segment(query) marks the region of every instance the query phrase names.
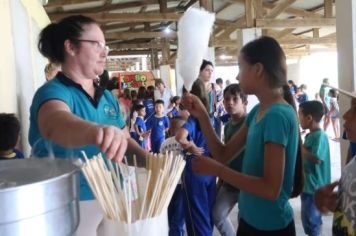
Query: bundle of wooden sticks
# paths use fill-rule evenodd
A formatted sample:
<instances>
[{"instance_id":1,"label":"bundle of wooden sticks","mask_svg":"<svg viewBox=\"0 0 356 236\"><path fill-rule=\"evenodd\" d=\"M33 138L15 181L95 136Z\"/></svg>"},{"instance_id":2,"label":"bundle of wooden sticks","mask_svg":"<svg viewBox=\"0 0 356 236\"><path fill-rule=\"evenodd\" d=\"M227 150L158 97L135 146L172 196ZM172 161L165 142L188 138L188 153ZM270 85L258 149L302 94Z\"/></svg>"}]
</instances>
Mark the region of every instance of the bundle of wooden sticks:
<instances>
[{"instance_id":1,"label":"bundle of wooden sticks","mask_svg":"<svg viewBox=\"0 0 356 236\"><path fill-rule=\"evenodd\" d=\"M145 186L140 186L138 179L138 170L135 156L134 159L134 167L127 166L126 156L123 163L113 163L109 160L103 158L100 154L90 159L88 159L84 153L85 162L82 166L82 171L102 209L107 218L113 220L123 221L130 224L138 220L159 216L164 210L166 211L177 184L185 167L185 162L182 156L174 156L171 152L164 155L158 154L148 156L146 162L146 181ZM144 190L143 197L140 197L141 190Z\"/></svg>"}]
</instances>

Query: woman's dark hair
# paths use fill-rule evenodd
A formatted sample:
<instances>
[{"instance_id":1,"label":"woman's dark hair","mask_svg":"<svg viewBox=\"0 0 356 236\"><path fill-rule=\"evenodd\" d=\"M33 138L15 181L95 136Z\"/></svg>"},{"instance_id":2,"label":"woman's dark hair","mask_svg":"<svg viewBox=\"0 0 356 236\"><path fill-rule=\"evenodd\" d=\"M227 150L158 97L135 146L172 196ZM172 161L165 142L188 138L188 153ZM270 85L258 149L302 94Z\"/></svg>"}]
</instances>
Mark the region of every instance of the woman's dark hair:
<instances>
[{"instance_id":1,"label":"woman's dark hair","mask_svg":"<svg viewBox=\"0 0 356 236\"><path fill-rule=\"evenodd\" d=\"M228 93L232 95L240 97L240 99L243 101L241 102L246 102L247 100L247 96L241 89L240 85L238 84L232 84L228 85L224 90L223 92L224 98L227 93Z\"/></svg>"},{"instance_id":2,"label":"woman's dark hair","mask_svg":"<svg viewBox=\"0 0 356 236\"><path fill-rule=\"evenodd\" d=\"M265 35L246 44L240 51L243 57L247 63L252 64L260 63L262 64L267 77L268 82L271 88L280 88L287 84L287 74L286 57L283 51L278 42L274 39Z\"/></svg>"},{"instance_id":3,"label":"woman's dark hair","mask_svg":"<svg viewBox=\"0 0 356 236\"><path fill-rule=\"evenodd\" d=\"M181 97L179 96L175 96L171 98L171 103L172 103L176 104L179 99L180 101Z\"/></svg>"},{"instance_id":4,"label":"woman's dark hair","mask_svg":"<svg viewBox=\"0 0 356 236\"><path fill-rule=\"evenodd\" d=\"M18 138L20 130L20 123L16 116L13 114L4 113L0 113L0 151L7 151L14 148L15 147L18 140Z\"/></svg>"},{"instance_id":5,"label":"woman's dark hair","mask_svg":"<svg viewBox=\"0 0 356 236\"><path fill-rule=\"evenodd\" d=\"M292 192L291 196L292 198L296 197L300 195L303 189L304 181L303 170L302 149L302 141L301 136L299 130L298 133L298 137L299 135L298 141L298 145L296 163L295 168L294 179L294 183ZM296 107L295 100L292 94L288 85L287 84L282 87L283 89L283 96L284 100L288 102L293 108L297 113Z\"/></svg>"},{"instance_id":6,"label":"woman's dark hair","mask_svg":"<svg viewBox=\"0 0 356 236\"><path fill-rule=\"evenodd\" d=\"M94 19L81 15L74 15L65 18L61 20L57 23L52 23L45 27L41 32L39 36L38 48L41 54L52 62L57 63L63 63L65 58L65 53L64 44L65 40L69 39L73 44L79 44L78 40L81 36L84 30L82 26L92 24L98 24Z\"/></svg>"},{"instance_id":7,"label":"woman's dark hair","mask_svg":"<svg viewBox=\"0 0 356 236\"><path fill-rule=\"evenodd\" d=\"M200 71L203 71L206 67L206 66L210 65L210 66L214 67L212 62L207 60L203 59L202 63L200 67Z\"/></svg>"},{"instance_id":8,"label":"woman's dark hair","mask_svg":"<svg viewBox=\"0 0 356 236\"><path fill-rule=\"evenodd\" d=\"M137 91L135 90L131 90L130 92L131 98L132 100L136 100L137 98Z\"/></svg>"},{"instance_id":9,"label":"woman's dark hair","mask_svg":"<svg viewBox=\"0 0 356 236\"><path fill-rule=\"evenodd\" d=\"M123 97L127 99L131 99L129 100L133 99L131 97L130 89L126 88L125 88L123 92Z\"/></svg>"},{"instance_id":10,"label":"woman's dark hair","mask_svg":"<svg viewBox=\"0 0 356 236\"><path fill-rule=\"evenodd\" d=\"M146 92L146 99L150 99L154 100L154 93L155 87L152 85L151 85L147 87Z\"/></svg>"},{"instance_id":11,"label":"woman's dark hair","mask_svg":"<svg viewBox=\"0 0 356 236\"><path fill-rule=\"evenodd\" d=\"M196 79L198 80L195 80L192 86L190 93L198 97L201 101L208 112L209 113L210 113L208 103L208 99L204 84L200 79Z\"/></svg>"},{"instance_id":12,"label":"woman's dark hair","mask_svg":"<svg viewBox=\"0 0 356 236\"><path fill-rule=\"evenodd\" d=\"M143 101L146 97L146 88L144 86L140 86L138 90L137 100L138 99L142 99Z\"/></svg>"}]
</instances>

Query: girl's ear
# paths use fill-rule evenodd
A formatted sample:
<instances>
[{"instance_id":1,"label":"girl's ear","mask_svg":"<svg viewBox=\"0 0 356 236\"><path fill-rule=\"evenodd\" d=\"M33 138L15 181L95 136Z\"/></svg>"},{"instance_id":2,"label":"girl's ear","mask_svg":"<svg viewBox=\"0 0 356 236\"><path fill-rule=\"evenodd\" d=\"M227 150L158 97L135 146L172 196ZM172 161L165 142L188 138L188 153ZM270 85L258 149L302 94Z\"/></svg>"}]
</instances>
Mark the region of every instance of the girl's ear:
<instances>
[{"instance_id":1,"label":"girl's ear","mask_svg":"<svg viewBox=\"0 0 356 236\"><path fill-rule=\"evenodd\" d=\"M264 71L264 67L263 64L259 63L255 63L257 64L254 64L256 73L259 77L262 77Z\"/></svg>"},{"instance_id":2,"label":"girl's ear","mask_svg":"<svg viewBox=\"0 0 356 236\"><path fill-rule=\"evenodd\" d=\"M66 53L72 56L75 56L75 47L73 43L68 39L64 41L64 49Z\"/></svg>"}]
</instances>

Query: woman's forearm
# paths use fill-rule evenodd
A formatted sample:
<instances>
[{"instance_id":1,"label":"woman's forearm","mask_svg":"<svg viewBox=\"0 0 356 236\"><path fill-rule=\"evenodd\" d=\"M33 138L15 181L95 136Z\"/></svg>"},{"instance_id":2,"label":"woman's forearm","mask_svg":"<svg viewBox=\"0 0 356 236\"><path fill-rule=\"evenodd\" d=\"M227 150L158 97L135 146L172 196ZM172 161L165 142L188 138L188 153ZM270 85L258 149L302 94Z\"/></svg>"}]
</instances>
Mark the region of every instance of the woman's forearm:
<instances>
[{"instance_id":1,"label":"woman's forearm","mask_svg":"<svg viewBox=\"0 0 356 236\"><path fill-rule=\"evenodd\" d=\"M68 148L79 147L90 144L96 144L96 135L100 127L96 124L91 122L86 121L66 111L55 111L48 114L42 114L41 116L40 110L39 114L38 123L39 129L44 138L50 140L59 145Z\"/></svg>"}]
</instances>

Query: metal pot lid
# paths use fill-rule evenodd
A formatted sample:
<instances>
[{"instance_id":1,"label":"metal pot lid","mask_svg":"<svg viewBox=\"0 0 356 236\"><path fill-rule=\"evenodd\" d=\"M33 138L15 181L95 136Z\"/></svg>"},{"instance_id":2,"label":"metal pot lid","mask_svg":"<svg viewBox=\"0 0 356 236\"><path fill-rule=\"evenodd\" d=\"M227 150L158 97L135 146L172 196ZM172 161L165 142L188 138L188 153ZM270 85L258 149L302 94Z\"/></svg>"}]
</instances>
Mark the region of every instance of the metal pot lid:
<instances>
[{"instance_id":1,"label":"metal pot lid","mask_svg":"<svg viewBox=\"0 0 356 236\"><path fill-rule=\"evenodd\" d=\"M73 160L62 159L44 158L31 158L27 159L20 159L12 160L0 161L0 192L6 190L7 190L26 185L45 181L52 180L63 176L70 175L79 170L79 167L73 164Z\"/></svg>"}]
</instances>

